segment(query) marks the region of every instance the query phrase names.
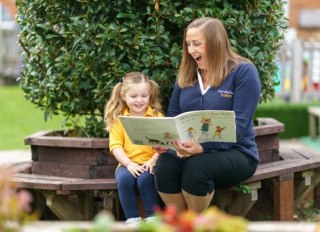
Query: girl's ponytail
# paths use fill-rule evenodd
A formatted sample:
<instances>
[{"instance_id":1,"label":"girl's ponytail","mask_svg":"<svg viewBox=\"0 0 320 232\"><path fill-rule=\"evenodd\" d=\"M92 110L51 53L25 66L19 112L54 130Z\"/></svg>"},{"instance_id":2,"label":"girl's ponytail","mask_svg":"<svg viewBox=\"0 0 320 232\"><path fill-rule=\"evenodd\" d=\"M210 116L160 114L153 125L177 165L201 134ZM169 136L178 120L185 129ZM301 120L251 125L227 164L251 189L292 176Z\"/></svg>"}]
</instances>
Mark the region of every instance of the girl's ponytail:
<instances>
[{"instance_id":1,"label":"girl's ponytail","mask_svg":"<svg viewBox=\"0 0 320 232\"><path fill-rule=\"evenodd\" d=\"M158 84L154 81L149 79L150 87L150 99L149 104L153 109L154 112L153 112L156 116L158 113L162 113L162 108L160 100L160 88Z\"/></svg>"},{"instance_id":2,"label":"girl's ponytail","mask_svg":"<svg viewBox=\"0 0 320 232\"><path fill-rule=\"evenodd\" d=\"M116 84L111 94L110 98L107 103L105 107L105 113L104 120L106 124L106 129L109 130L111 126L115 123L118 116L119 115L121 114L125 106L125 105L122 99L121 92L121 87L122 83L120 82Z\"/></svg>"}]
</instances>

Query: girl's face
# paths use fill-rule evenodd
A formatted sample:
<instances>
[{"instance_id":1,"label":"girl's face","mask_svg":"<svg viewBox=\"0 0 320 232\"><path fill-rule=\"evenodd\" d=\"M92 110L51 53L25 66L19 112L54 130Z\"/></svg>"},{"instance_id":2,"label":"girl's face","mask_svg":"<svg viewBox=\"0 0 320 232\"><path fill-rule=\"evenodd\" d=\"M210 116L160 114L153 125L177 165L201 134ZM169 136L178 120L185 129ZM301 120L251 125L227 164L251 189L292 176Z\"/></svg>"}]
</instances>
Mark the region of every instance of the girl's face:
<instances>
[{"instance_id":1,"label":"girl's face","mask_svg":"<svg viewBox=\"0 0 320 232\"><path fill-rule=\"evenodd\" d=\"M195 60L197 64L200 69L207 69L206 58L206 43L204 35L200 29L196 28L191 28L187 30L186 35L186 40L188 51L188 52Z\"/></svg>"},{"instance_id":2,"label":"girl's face","mask_svg":"<svg viewBox=\"0 0 320 232\"><path fill-rule=\"evenodd\" d=\"M148 105L149 105L150 95L150 91L148 83L144 82L143 83L133 84L129 85L127 90L123 95L122 97L129 109L129 111L130 115L135 116L144 116L145 113Z\"/></svg>"}]
</instances>

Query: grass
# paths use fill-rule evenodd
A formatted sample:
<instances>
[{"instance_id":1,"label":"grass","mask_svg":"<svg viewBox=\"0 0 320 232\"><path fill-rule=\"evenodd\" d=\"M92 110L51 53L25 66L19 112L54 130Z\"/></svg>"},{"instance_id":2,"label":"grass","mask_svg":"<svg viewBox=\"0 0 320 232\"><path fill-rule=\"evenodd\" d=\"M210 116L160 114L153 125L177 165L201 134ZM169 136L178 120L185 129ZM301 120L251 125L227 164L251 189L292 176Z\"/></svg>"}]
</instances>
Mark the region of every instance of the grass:
<instances>
[{"instance_id":1,"label":"grass","mask_svg":"<svg viewBox=\"0 0 320 232\"><path fill-rule=\"evenodd\" d=\"M29 135L36 132L41 130L60 129L62 128L61 123L63 119L63 116L58 116L49 121L45 122L43 112L41 110L24 98L24 93L19 86L0 86L0 105L1 109L0 120L0 150L28 149L30 148L24 144L24 138Z\"/></svg>"}]
</instances>

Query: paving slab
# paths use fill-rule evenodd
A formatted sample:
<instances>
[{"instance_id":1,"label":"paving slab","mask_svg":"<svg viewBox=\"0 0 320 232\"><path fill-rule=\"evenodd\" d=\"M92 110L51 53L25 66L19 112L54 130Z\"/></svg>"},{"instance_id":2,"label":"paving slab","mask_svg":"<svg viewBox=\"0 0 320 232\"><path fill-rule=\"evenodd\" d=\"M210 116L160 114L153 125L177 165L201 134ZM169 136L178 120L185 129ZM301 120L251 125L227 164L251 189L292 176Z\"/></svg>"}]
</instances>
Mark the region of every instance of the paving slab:
<instances>
[{"instance_id":1,"label":"paving slab","mask_svg":"<svg viewBox=\"0 0 320 232\"><path fill-rule=\"evenodd\" d=\"M27 161L31 161L31 151L29 150L7 150L3 151L4 150L0 151L0 164L7 164L23 162Z\"/></svg>"}]
</instances>

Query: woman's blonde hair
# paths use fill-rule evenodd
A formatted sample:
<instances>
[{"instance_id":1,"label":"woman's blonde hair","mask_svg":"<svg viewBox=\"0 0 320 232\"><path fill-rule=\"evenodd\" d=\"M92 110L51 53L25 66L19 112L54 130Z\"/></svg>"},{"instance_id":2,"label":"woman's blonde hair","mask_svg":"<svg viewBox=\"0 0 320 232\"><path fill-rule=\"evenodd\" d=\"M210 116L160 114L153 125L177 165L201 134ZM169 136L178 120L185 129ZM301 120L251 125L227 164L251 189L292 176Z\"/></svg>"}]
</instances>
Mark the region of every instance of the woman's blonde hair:
<instances>
[{"instance_id":1,"label":"woman's blonde hair","mask_svg":"<svg viewBox=\"0 0 320 232\"><path fill-rule=\"evenodd\" d=\"M121 115L127 106L122 97L130 87L133 84L146 83L149 85L150 95L149 106L152 106L154 116L157 116L158 113L162 111L159 95L160 95L160 89L158 85L155 81L151 80L141 72L131 72L126 74L124 78L120 82L116 84L111 94L110 98L105 106L105 114L104 118L106 125L106 129L109 130L111 126L115 123L119 115Z\"/></svg>"},{"instance_id":2,"label":"woman's blonde hair","mask_svg":"<svg viewBox=\"0 0 320 232\"><path fill-rule=\"evenodd\" d=\"M196 74L198 66L194 59L188 52L188 47L186 41L186 35L188 30L192 28L196 28L200 29L203 34L205 38L206 49L207 53L207 57L205 57L208 66L206 72L208 76L209 83L211 87L218 87L230 72L237 66L239 62L250 62L249 60L233 52L225 29L221 21L217 19L208 17L203 17L205 18L200 18L193 21L188 25L184 32L183 48L182 59L179 70L178 77L178 83L181 88L192 86L196 81Z\"/></svg>"}]
</instances>

